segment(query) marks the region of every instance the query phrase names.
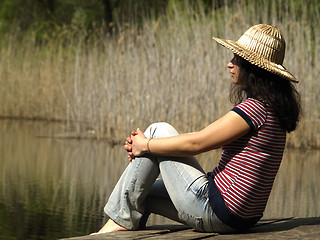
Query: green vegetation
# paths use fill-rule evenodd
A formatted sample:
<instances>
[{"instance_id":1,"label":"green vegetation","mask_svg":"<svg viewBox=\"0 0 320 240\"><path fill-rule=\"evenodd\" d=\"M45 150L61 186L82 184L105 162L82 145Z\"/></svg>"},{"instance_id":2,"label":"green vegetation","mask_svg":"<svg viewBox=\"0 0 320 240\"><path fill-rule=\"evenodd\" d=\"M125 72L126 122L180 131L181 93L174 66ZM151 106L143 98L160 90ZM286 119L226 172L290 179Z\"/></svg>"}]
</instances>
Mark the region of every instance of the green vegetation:
<instances>
[{"instance_id":1,"label":"green vegetation","mask_svg":"<svg viewBox=\"0 0 320 240\"><path fill-rule=\"evenodd\" d=\"M169 121L183 132L198 130L228 111L231 106L227 99L230 81L226 65L232 54L211 40L212 35L230 39L237 39L252 24L265 23L274 25L281 30L287 40L287 51L284 65L301 81L298 86L303 98L304 116L298 130L289 135L288 147L320 147L320 140L316 134L320 129L319 85L317 64L319 60L320 32L320 3L315 0L304 1L300 0L292 1L287 0L227 1L215 7L208 3L180 1L138 1L125 5L128 1L89 1L64 1L37 1L7 0L0 3L1 38L0 45L0 102L0 116L7 118L58 120L66 123L66 131L76 133L80 136L90 134L97 138L121 138L137 126L143 128L155 121ZM106 14L105 2L110 2L111 14ZM25 8L13 8L17 3L25 4ZM50 2L55 2L54 10L50 11Z\"/></svg>"}]
</instances>

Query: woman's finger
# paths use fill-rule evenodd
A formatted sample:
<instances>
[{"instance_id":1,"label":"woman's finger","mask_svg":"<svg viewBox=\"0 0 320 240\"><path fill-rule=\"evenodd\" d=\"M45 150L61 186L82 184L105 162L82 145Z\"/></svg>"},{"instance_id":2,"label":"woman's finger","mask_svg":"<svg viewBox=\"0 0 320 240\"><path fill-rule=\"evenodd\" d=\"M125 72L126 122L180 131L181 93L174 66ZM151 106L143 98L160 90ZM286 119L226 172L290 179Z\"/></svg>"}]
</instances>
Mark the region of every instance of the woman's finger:
<instances>
[{"instance_id":1,"label":"woman's finger","mask_svg":"<svg viewBox=\"0 0 320 240\"><path fill-rule=\"evenodd\" d=\"M132 152L129 152L128 155L129 162L131 162L135 157Z\"/></svg>"},{"instance_id":2,"label":"woman's finger","mask_svg":"<svg viewBox=\"0 0 320 240\"><path fill-rule=\"evenodd\" d=\"M126 144L125 143L124 148L125 150L129 152L132 151L132 147Z\"/></svg>"},{"instance_id":3,"label":"woman's finger","mask_svg":"<svg viewBox=\"0 0 320 240\"><path fill-rule=\"evenodd\" d=\"M132 131L131 134L133 136L137 135L139 133L136 131Z\"/></svg>"},{"instance_id":4,"label":"woman's finger","mask_svg":"<svg viewBox=\"0 0 320 240\"><path fill-rule=\"evenodd\" d=\"M132 142L132 141L131 137L127 137L126 140L127 143L131 144Z\"/></svg>"}]
</instances>

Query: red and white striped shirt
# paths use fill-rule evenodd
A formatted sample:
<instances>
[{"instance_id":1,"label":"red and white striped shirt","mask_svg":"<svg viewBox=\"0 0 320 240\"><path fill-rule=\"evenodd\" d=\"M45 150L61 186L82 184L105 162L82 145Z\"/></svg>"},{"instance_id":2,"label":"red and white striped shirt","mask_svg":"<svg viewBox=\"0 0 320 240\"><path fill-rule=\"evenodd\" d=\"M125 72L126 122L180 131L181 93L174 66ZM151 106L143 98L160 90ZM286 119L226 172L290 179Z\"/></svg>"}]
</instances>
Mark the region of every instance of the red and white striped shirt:
<instances>
[{"instance_id":1,"label":"red and white striped shirt","mask_svg":"<svg viewBox=\"0 0 320 240\"><path fill-rule=\"evenodd\" d=\"M213 170L214 180L217 187L220 191L226 205L232 213L242 218L258 217L262 215L272 188L273 183L281 162L286 139L286 132L280 126L272 110L266 103L250 98L231 109L236 112L246 120L251 129L249 133L229 144L222 147L223 151L221 158L217 167Z\"/></svg>"}]
</instances>

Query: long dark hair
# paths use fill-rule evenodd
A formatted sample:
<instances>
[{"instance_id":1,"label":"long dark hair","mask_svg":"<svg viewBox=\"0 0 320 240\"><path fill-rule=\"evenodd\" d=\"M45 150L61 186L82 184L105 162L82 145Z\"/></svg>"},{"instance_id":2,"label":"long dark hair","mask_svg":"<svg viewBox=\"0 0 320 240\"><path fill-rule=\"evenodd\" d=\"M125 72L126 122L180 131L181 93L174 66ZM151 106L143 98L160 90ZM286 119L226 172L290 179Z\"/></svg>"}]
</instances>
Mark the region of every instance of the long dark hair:
<instances>
[{"instance_id":1,"label":"long dark hair","mask_svg":"<svg viewBox=\"0 0 320 240\"><path fill-rule=\"evenodd\" d=\"M236 64L240 67L240 71L237 83L232 86L230 93L230 99L234 104L238 104L247 98L253 98L265 101L271 106L278 120L281 127L288 132L294 131L300 119L301 111L300 95L299 94L293 85L292 82L252 64L236 54L234 55Z\"/></svg>"}]
</instances>

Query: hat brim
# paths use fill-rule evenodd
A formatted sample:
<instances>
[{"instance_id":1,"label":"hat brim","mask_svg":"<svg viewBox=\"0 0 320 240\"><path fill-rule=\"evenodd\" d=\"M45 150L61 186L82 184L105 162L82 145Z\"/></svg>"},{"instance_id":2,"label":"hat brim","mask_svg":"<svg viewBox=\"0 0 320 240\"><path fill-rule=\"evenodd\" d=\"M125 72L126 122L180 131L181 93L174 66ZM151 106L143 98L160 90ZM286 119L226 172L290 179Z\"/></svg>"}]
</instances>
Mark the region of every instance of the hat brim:
<instances>
[{"instance_id":1,"label":"hat brim","mask_svg":"<svg viewBox=\"0 0 320 240\"><path fill-rule=\"evenodd\" d=\"M288 71L286 69L283 65L277 64L273 62L268 61L268 60L263 58L255 53L247 50L241 46L236 42L231 40L226 40L214 37L213 36L213 40L214 40L218 43L227 48L236 54L242 57L246 60L255 65L265 70L275 74L286 79L298 83L296 82L300 82Z\"/></svg>"}]
</instances>

